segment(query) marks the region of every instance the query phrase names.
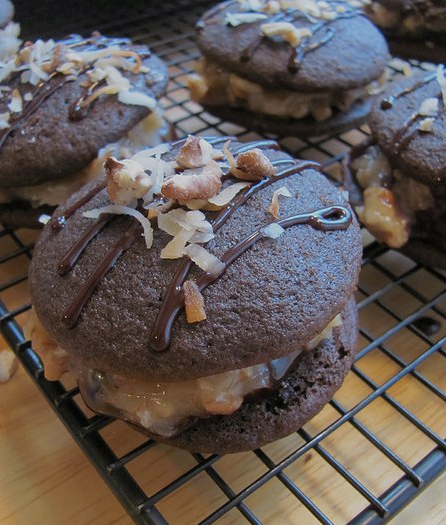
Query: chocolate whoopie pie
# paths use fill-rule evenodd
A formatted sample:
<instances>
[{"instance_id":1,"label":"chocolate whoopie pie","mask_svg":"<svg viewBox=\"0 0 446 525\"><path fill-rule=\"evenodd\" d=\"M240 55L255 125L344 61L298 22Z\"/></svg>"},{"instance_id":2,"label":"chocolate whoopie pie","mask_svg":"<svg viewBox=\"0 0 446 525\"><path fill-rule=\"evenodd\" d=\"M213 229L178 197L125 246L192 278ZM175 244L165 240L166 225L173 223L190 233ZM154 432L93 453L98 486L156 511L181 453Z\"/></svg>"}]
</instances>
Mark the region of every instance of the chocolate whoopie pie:
<instances>
[{"instance_id":1,"label":"chocolate whoopie pie","mask_svg":"<svg viewBox=\"0 0 446 525\"><path fill-rule=\"evenodd\" d=\"M446 3L442 0L371 0L364 8L367 15L386 35L391 53L404 58L412 58L431 62L442 63L446 62L446 42L445 38L446 28Z\"/></svg>"},{"instance_id":2,"label":"chocolate whoopie pie","mask_svg":"<svg viewBox=\"0 0 446 525\"><path fill-rule=\"evenodd\" d=\"M120 161L110 157L106 162L108 182L91 183L59 207L43 231L33 256L29 277L34 311L26 330L44 363L46 376L53 380L69 369L77 378L83 398L93 410L122 418L157 440L193 451L224 453L252 449L289 434L315 415L339 388L353 361L357 337L357 317L353 296L360 268L361 248L358 225L342 194L325 179L316 163L296 160L280 150L274 141L226 144L227 138L191 138Z\"/></svg>"},{"instance_id":3,"label":"chocolate whoopie pie","mask_svg":"<svg viewBox=\"0 0 446 525\"><path fill-rule=\"evenodd\" d=\"M340 131L362 123L370 109L370 94L374 91L385 68L388 52L384 37L367 19L355 0L336 1L292 0L282 2L267 0L224 2L209 10L197 24L196 40L203 56L197 66L197 74L189 78L191 97L205 107L208 111L253 129L274 133L307 136Z\"/></svg>"},{"instance_id":4,"label":"chocolate whoopie pie","mask_svg":"<svg viewBox=\"0 0 446 525\"><path fill-rule=\"evenodd\" d=\"M48 206L53 208L88 181L96 177L101 172L104 154L120 154L160 143L159 129L161 122L157 99L164 91L167 81L167 71L163 62L144 45L131 45L127 39L112 39L96 34L89 38L71 36L59 42L39 40L33 43L26 42L23 47L0 66L0 221L10 226L39 225L33 218L47 212Z\"/></svg>"},{"instance_id":5,"label":"chocolate whoopie pie","mask_svg":"<svg viewBox=\"0 0 446 525\"><path fill-rule=\"evenodd\" d=\"M394 248L399 249L417 261L425 264L446 268L446 235L444 227L446 219L446 83L443 66L439 66L438 70L423 73L391 83L374 106L369 119L371 139L352 151L346 165L346 183L361 220L376 238Z\"/></svg>"}]
</instances>

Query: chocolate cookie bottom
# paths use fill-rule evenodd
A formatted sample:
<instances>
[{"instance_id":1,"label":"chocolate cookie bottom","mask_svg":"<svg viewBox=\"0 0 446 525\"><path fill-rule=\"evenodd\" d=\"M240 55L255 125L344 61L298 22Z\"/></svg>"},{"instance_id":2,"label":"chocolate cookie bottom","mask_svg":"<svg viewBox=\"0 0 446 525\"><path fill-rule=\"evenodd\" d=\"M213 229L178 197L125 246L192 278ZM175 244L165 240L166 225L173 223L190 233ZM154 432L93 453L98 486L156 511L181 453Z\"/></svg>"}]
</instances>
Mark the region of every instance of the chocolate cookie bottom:
<instances>
[{"instance_id":1,"label":"chocolate cookie bottom","mask_svg":"<svg viewBox=\"0 0 446 525\"><path fill-rule=\"evenodd\" d=\"M250 129L265 133L272 133L280 135L288 135L306 137L340 133L364 123L371 108L373 97L356 103L345 113L339 111L335 112L333 116L325 120L318 122L312 118L308 117L301 119L295 119L272 116L253 112L241 108L237 108L222 106L213 106L204 105L205 109L216 116L230 121Z\"/></svg>"},{"instance_id":2,"label":"chocolate cookie bottom","mask_svg":"<svg viewBox=\"0 0 446 525\"><path fill-rule=\"evenodd\" d=\"M226 454L251 450L286 436L297 430L318 413L340 387L353 362L357 344L358 322L355 302L352 298L342 313L343 324L339 329L335 329L332 337L321 342L316 349L301 354L290 372L280 383L276 389L267 391L248 397L239 410L228 416L214 416L196 421L175 437L165 438L152 434L139 427L134 427L158 441L194 452Z\"/></svg>"}]
</instances>

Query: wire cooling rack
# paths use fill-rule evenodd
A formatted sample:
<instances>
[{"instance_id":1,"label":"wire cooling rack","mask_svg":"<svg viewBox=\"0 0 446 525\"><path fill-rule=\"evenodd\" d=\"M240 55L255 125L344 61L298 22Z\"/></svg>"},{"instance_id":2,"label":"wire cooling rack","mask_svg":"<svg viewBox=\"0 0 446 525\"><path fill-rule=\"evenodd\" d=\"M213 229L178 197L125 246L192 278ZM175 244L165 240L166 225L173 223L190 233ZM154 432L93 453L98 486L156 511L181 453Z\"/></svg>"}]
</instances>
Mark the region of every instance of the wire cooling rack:
<instances>
[{"instance_id":1,"label":"wire cooling rack","mask_svg":"<svg viewBox=\"0 0 446 525\"><path fill-rule=\"evenodd\" d=\"M19 327L30 304L16 304L16 291L26 286L26 268L32 252L32 233L0 228L0 331L69 431L135 522L150 525L266 524L275 525L284 523L369 525L384 524L446 468L446 455L443 437L446 429L445 388L446 292L445 273L418 265L407 258L376 243L365 231L363 265L357 296L360 319L360 345L357 359L341 390L317 417L292 436L252 452L227 456L191 454L155 443L113 418L95 415L86 408L72 379L52 383L44 380L42 366ZM180 136L190 133L238 135L242 140L256 140L260 135L213 117L188 99L185 81L198 55L194 42L193 23L211 3L166 0L158 5L143 1L125 2L85 2L80 1L28 3L16 0L16 19L20 21L25 39L59 37L72 32L87 34L96 29L106 34L132 37L135 42L145 42L169 64L171 79L164 103L166 117L175 124ZM284 148L300 157L321 162L327 175L335 182L340 180L340 163L347 150L367 137L366 126L335 136L306 140L288 137L276 137ZM393 74L398 74L401 63L394 59L390 64ZM191 500L194 512L181 513ZM411 63L414 68L429 68L428 64Z\"/></svg>"}]
</instances>

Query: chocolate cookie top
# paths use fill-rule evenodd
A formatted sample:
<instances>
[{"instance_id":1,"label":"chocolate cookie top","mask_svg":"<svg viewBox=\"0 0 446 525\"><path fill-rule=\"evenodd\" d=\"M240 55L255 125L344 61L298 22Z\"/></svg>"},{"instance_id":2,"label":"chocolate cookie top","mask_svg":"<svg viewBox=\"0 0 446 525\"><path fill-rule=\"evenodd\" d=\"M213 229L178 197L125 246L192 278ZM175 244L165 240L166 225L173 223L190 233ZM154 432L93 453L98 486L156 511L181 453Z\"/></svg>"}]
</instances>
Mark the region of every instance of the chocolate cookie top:
<instances>
[{"instance_id":1,"label":"chocolate cookie top","mask_svg":"<svg viewBox=\"0 0 446 525\"><path fill-rule=\"evenodd\" d=\"M309 0L305 2L286 2L286 8L281 8L277 2L262 2L255 3L231 1L220 4L207 12L197 24L197 42L204 56L213 60L229 70L264 86L276 89L281 88L301 91L349 89L364 85L379 77L384 69L388 53L384 38L376 27L367 20L361 11L346 1L325 2L323 8Z\"/></svg>"},{"instance_id":2,"label":"chocolate cookie top","mask_svg":"<svg viewBox=\"0 0 446 525\"><path fill-rule=\"evenodd\" d=\"M232 142L226 160L209 162L223 169L221 199L227 188L234 189L234 178L228 175L228 163L232 173L258 173L254 182L238 182L238 193L220 206L220 211L202 213L197 210L188 215L184 208L175 206L168 212L150 210L149 216L157 217L153 229L153 245L147 223L142 237L140 224L132 218L101 214L96 222L83 215L87 211L111 204L107 192L92 185L86 187L60 207L44 230L34 253L30 274L32 300L39 320L72 356L100 369L162 380L184 380L248 366L288 354L311 340L344 308L356 287L361 255L359 229L342 194L319 173L317 164L293 159L277 149L277 144L270 140L244 144ZM189 172L185 170L162 183L162 195L177 202L169 191L181 189L182 196L191 207L190 194L186 194ZM200 291L204 300L205 320L189 323L182 308L189 298L192 304L199 302ZM173 158L178 170L180 142L163 155L162 173L172 169ZM277 224L264 230L265 226L278 221L286 229L277 238ZM215 149L222 146L226 137L210 139ZM109 172L109 192L115 166L118 174L121 167L112 163ZM184 280L199 292L189 296ZM102 213L123 212L117 207L103 209ZM121 190L111 187L115 200L122 196ZM157 179L161 172L153 167L152 175ZM217 196L206 203L216 206ZM280 210L274 207L280 193ZM189 254L178 261L169 257L181 257L183 253ZM237 167L232 163L231 156L236 156ZM90 211L87 215L97 217L99 213Z\"/></svg>"},{"instance_id":3,"label":"chocolate cookie top","mask_svg":"<svg viewBox=\"0 0 446 525\"><path fill-rule=\"evenodd\" d=\"M0 0L0 29L2 28L11 21L14 15L14 7L11 1L9 0Z\"/></svg>"},{"instance_id":4,"label":"chocolate cookie top","mask_svg":"<svg viewBox=\"0 0 446 525\"><path fill-rule=\"evenodd\" d=\"M0 71L1 90L0 95L0 186L25 186L60 178L80 170L96 157L99 149L107 144L118 140L154 108L158 97L162 94L167 82L167 72L164 63L150 52L146 46L132 46L126 39L112 39L95 35L85 40L78 36L72 36L58 43L38 41L32 44L26 44Z\"/></svg>"},{"instance_id":5,"label":"chocolate cookie top","mask_svg":"<svg viewBox=\"0 0 446 525\"><path fill-rule=\"evenodd\" d=\"M392 164L403 172L428 185L443 183L446 177L446 113L445 109L446 85L442 65L435 71L426 72L390 83L386 90L375 103L369 118L369 124L374 137Z\"/></svg>"}]
</instances>

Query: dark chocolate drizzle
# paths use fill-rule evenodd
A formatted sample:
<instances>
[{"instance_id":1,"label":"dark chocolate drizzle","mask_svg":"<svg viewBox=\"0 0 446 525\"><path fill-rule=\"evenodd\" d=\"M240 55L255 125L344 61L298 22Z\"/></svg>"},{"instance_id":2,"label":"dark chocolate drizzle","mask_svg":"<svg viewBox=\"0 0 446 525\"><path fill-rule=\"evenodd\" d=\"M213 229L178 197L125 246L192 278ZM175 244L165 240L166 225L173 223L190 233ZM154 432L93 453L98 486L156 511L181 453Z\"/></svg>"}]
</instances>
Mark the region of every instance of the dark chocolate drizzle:
<instances>
[{"instance_id":1,"label":"dark chocolate drizzle","mask_svg":"<svg viewBox=\"0 0 446 525\"><path fill-rule=\"evenodd\" d=\"M334 21L361 15L361 11L357 9L351 9L347 10L343 13L337 13L335 20L325 20L316 22L303 11L296 9L287 9L262 20L260 24L279 22L288 22L293 24L300 20L304 20L311 25L306 25L312 32L312 37L303 37L297 48L288 43L290 50L290 55L287 66L288 71L293 74L297 73L301 66L303 60L307 54L315 50L328 43L335 36L335 29L331 27L326 29ZM219 14L226 8L230 9L231 5L239 8L239 2L223 3L203 17L196 26L198 30L202 30L208 25L220 23ZM258 34L255 39L251 42L242 51L240 57L240 62L246 62L250 60L262 43L270 39L264 35ZM310 44L311 40L319 31L327 29L324 35L317 41ZM283 45L284 42L279 42Z\"/></svg>"},{"instance_id":2,"label":"dark chocolate drizzle","mask_svg":"<svg viewBox=\"0 0 446 525\"><path fill-rule=\"evenodd\" d=\"M106 180L101 180L99 184L95 185L91 190L64 211L62 215L53 216L49 222L50 226L53 231L60 231L64 227L66 220L72 216L75 212L88 202L98 193L105 188L106 184Z\"/></svg>"},{"instance_id":3,"label":"dark chocolate drizzle","mask_svg":"<svg viewBox=\"0 0 446 525\"><path fill-rule=\"evenodd\" d=\"M390 141L390 146L396 155L398 155L408 146L410 142L420 131L418 127L409 132L410 128L421 119L426 118L425 116L415 112L404 122L401 128L396 131ZM396 100L408 95L418 90L435 79L436 79L436 72L428 75L411 86L402 90L398 93L390 96L383 99L380 106L384 111L392 108ZM442 100L440 89L437 99Z\"/></svg>"},{"instance_id":4,"label":"dark chocolate drizzle","mask_svg":"<svg viewBox=\"0 0 446 525\"><path fill-rule=\"evenodd\" d=\"M54 75L51 79L45 82L40 83L31 93L33 97L32 100L26 103L21 113L10 121L10 125L7 129L0 130L0 148L2 147L6 140L17 127L29 118L34 113L38 110L45 101L47 99L64 85L68 82L75 80L75 77L62 75Z\"/></svg>"},{"instance_id":5,"label":"dark chocolate drizzle","mask_svg":"<svg viewBox=\"0 0 446 525\"><path fill-rule=\"evenodd\" d=\"M59 275L63 276L73 269L79 258L87 246L98 233L104 228L106 224L112 220L113 216L109 214L103 214L96 219L94 223L87 229L59 262L57 268Z\"/></svg>"},{"instance_id":6,"label":"dark chocolate drizzle","mask_svg":"<svg viewBox=\"0 0 446 525\"><path fill-rule=\"evenodd\" d=\"M184 298L182 290L182 285L186 279L191 263L183 261L169 286L167 293L152 331L151 344L152 351L161 351L167 349L170 343L170 334L172 326L184 303ZM327 231L342 230L346 229L351 222L352 218L350 210L342 206L332 206L307 213L297 214L275 222L285 229L300 224L307 224L316 229ZM220 277L232 263L253 245L260 240L267 237L263 232L266 226L260 228L228 250L219 258L225 265L222 271L217 274L204 273L195 281L200 292Z\"/></svg>"},{"instance_id":7,"label":"dark chocolate drizzle","mask_svg":"<svg viewBox=\"0 0 446 525\"><path fill-rule=\"evenodd\" d=\"M38 84L34 89L30 91L32 98L29 102L25 102L23 110L10 120L10 126L4 130L0 130L0 150L7 139L13 132L19 126L28 119L32 114L36 112L49 97L67 83L74 81L79 77L71 75L65 75L54 71L49 77L49 79ZM98 34L88 39L83 39L76 35L72 35L62 42L67 48L73 48L81 46L85 47L84 51L116 45L120 46L129 44L129 40L120 38L108 38ZM98 83L96 83L87 90L86 94L81 97L73 104L69 108L69 116L70 120L77 121L86 117L90 104L83 104L84 100L91 94L92 94ZM145 53L137 53L143 58L150 56L150 52ZM83 73L89 69L88 65L84 70L79 72L79 74Z\"/></svg>"},{"instance_id":8,"label":"dark chocolate drizzle","mask_svg":"<svg viewBox=\"0 0 446 525\"><path fill-rule=\"evenodd\" d=\"M403 97L416 91L428 83L435 79L437 74L436 72L430 74L411 86L402 90L398 93L385 98L381 102L381 109L386 110L391 109L395 101L396 100Z\"/></svg>"},{"instance_id":9,"label":"dark chocolate drizzle","mask_svg":"<svg viewBox=\"0 0 446 525\"><path fill-rule=\"evenodd\" d=\"M140 229L139 223L132 223L131 225L121 238L115 243L91 274L79 291L74 299L62 314L61 322L65 327L70 328L74 326L77 322L83 307L108 271L112 269L118 259L133 243Z\"/></svg>"}]
</instances>

